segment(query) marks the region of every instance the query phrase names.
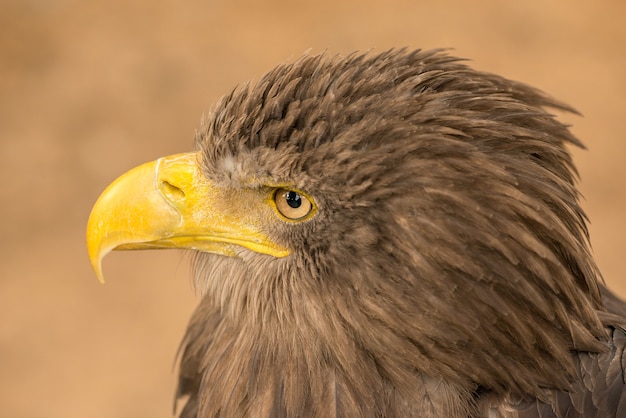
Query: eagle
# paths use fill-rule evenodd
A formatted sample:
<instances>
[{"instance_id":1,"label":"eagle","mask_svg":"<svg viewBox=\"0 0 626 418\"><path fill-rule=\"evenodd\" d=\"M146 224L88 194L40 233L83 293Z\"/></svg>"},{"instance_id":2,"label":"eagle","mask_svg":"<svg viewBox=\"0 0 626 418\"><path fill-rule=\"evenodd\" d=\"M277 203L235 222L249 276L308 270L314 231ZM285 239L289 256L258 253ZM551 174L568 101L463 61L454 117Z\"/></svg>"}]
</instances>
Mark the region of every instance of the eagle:
<instances>
[{"instance_id":1,"label":"eagle","mask_svg":"<svg viewBox=\"0 0 626 418\"><path fill-rule=\"evenodd\" d=\"M194 282L201 296L180 347L177 397L180 417L396 417L445 418L626 417L626 305L607 289L591 253L587 224L576 186L578 175L567 147L584 145L550 111L576 112L572 108L527 85L474 69L445 50L392 49L382 52L307 55L276 67L260 79L234 88L205 116L195 136L197 150L158 159L123 174L104 191L92 209L87 228L87 251L96 274L102 279L101 259L112 250L175 248L192 250Z\"/></svg>"}]
</instances>

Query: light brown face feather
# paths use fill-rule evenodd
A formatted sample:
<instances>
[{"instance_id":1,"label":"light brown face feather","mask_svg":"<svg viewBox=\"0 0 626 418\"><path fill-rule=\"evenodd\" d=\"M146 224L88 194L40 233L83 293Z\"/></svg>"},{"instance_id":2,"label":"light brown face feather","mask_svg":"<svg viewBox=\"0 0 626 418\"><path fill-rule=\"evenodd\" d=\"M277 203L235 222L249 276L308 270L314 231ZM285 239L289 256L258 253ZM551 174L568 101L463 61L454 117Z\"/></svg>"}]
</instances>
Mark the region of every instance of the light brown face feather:
<instances>
[{"instance_id":1,"label":"light brown face feather","mask_svg":"<svg viewBox=\"0 0 626 418\"><path fill-rule=\"evenodd\" d=\"M199 250L195 260L196 282L206 292L183 341L179 396L191 396L181 416L188 417L228 413L263 416L472 416L482 394L504 397L546 396L546 389L567 389L577 372L571 352L602 351L607 336L600 320L599 274L589 252L585 219L574 183L576 175L566 144L581 144L567 129L543 108L570 109L530 87L471 69L441 51L390 51L375 56L309 57L277 67L256 84L241 86L223 99L197 132L198 152L169 157L124 175L97 203L89 225L89 252L97 272L101 257L111 249L178 247ZM311 206L300 215L297 199Z\"/></svg>"}]
</instances>

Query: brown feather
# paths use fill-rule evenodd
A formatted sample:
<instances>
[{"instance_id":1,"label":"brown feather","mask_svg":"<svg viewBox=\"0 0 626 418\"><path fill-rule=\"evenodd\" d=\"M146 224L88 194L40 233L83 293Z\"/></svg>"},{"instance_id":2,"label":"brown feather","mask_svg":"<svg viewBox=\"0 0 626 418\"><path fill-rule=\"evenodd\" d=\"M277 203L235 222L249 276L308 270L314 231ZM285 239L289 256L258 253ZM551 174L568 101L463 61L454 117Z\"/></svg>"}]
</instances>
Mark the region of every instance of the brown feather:
<instances>
[{"instance_id":1,"label":"brown feather","mask_svg":"<svg viewBox=\"0 0 626 418\"><path fill-rule=\"evenodd\" d=\"M575 186L576 172L566 145L581 143L545 109L573 110L530 87L470 68L444 52L392 50L378 55L306 56L292 64L280 65L255 84L240 86L220 102L196 134L206 177L227 188L260 187L266 184L290 184L314 197L320 212L302 224L267 225L265 234L293 251L289 257L278 259L241 249L238 259L198 253L195 264L196 282L204 295L183 340L178 397L189 397L180 417L252 416L265 417L456 417L483 416L577 416L558 411L587 409L589 393L596 410L613 417L606 408L624 410L623 330L606 327L612 315L603 313L598 270L589 252L587 229ZM621 301L615 301L614 314L625 312Z\"/></svg>"}]
</instances>

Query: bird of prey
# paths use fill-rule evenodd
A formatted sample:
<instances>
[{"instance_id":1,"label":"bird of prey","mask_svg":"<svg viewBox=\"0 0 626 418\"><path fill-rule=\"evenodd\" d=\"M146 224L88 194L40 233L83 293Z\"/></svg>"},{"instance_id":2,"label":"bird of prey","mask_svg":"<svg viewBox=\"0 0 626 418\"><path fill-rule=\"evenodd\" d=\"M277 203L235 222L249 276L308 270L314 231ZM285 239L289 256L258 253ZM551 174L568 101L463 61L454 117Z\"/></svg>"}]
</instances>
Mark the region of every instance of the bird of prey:
<instances>
[{"instance_id":1,"label":"bird of prey","mask_svg":"<svg viewBox=\"0 0 626 418\"><path fill-rule=\"evenodd\" d=\"M376 54L308 55L272 70L255 83L242 85L223 98L204 120L196 135L197 150L147 163L124 174L105 191L94 206L88 225L88 254L100 278L102 256L115 249L181 248L194 250L194 282L203 294L181 345L177 398L181 400L180 417L423 417L427 418L626 417L625 353L626 305L606 289L589 248L587 225L576 188L577 174L567 147L582 143L547 110L569 111L573 109L524 84L473 69L444 50L431 51L396 49Z\"/></svg>"}]
</instances>

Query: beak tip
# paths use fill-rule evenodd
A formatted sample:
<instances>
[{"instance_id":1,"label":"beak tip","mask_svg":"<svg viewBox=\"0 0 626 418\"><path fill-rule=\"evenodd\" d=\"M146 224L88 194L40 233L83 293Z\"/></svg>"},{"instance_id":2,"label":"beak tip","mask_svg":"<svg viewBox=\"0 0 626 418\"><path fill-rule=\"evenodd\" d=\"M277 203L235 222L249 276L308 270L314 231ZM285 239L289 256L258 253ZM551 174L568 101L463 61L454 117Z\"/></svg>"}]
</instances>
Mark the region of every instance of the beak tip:
<instances>
[{"instance_id":1,"label":"beak tip","mask_svg":"<svg viewBox=\"0 0 626 418\"><path fill-rule=\"evenodd\" d=\"M90 257L90 263L92 268L95 273L98 280L101 284L104 284L105 282L102 270L102 262L101 264L102 258L100 257L93 257L95 258Z\"/></svg>"},{"instance_id":2,"label":"beak tip","mask_svg":"<svg viewBox=\"0 0 626 418\"><path fill-rule=\"evenodd\" d=\"M104 248L100 245L95 245L96 241L89 238L93 238L88 235L87 243L88 251L88 257L92 268L95 273L97 278L100 283L104 284L105 281L102 270L102 260L107 253L111 251L110 249Z\"/></svg>"},{"instance_id":3,"label":"beak tip","mask_svg":"<svg viewBox=\"0 0 626 418\"><path fill-rule=\"evenodd\" d=\"M100 283L101 284L105 284L105 282L102 271L103 270L99 269L95 271L96 273L97 278Z\"/></svg>"}]
</instances>

